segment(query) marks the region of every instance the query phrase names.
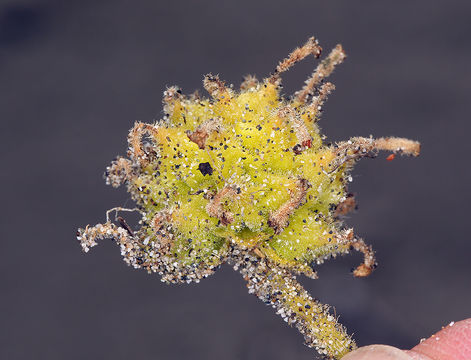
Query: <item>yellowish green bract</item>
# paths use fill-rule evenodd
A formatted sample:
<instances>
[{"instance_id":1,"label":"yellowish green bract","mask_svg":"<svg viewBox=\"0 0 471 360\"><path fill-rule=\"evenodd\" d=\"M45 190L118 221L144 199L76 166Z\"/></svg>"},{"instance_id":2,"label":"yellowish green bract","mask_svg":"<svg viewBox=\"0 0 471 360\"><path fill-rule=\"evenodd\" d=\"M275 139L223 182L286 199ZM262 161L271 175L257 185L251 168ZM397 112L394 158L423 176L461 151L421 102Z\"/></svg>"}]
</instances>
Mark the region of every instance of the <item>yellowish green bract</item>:
<instances>
[{"instance_id":1,"label":"yellowish green bract","mask_svg":"<svg viewBox=\"0 0 471 360\"><path fill-rule=\"evenodd\" d=\"M141 175L132 180L132 186L136 189L144 187L147 191L137 191L136 196L145 208L149 222L161 208L172 207L171 222L182 236L180 246L174 246L178 258L186 258L190 249L204 242L200 247L209 254L200 260L213 262L212 257L219 258L221 249L227 249L227 240L236 238L239 243L247 246L272 247L283 262L287 261L308 265L315 259L308 250L327 246L332 238L331 231L337 231L338 225L330 215L331 209L339 203L344 196L345 173L339 170L330 176L325 176L333 151L323 148L319 133L313 131L313 146L297 156L292 150L298 144L294 128L288 121L276 115L276 109L287 104L282 101L274 84L266 83L238 94L228 94L221 96L222 102L179 100L173 104L177 110L169 116L169 123L159 129L157 143L159 148L158 169L160 176L155 176L154 166L148 166ZM311 201L307 201L296 209L289 224L281 234L276 234L268 224L269 215L289 200L292 193L296 192L299 178L308 180L310 186L306 194ZM207 194L220 192L228 184L232 184L241 190L222 200L224 210L233 214L234 220L226 226L221 225L219 219L210 216L206 210L209 202ZM189 140L186 132L193 130L210 118L221 118L221 130L212 132L205 143L205 149L199 149L198 145ZM214 172L210 175L202 173L198 168L201 164L208 164ZM186 238L195 238L192 243L187 243ZM160 193L161 197L153 198ZM217 254L211 255L215 249ZM199 190L204 191L196 195Z\"/></svg>"},{"instance_id":2,"label":"yellowish green bract","mask_svg":"<svg viewBox=\"0 0 471 360\"><path fill-rule=\"evenodd\" d=\"M197 281L213 273L220 264L227 262L240 271L248 283L249 291L273 307L288 323L297 327L304 336L306 344L329 358L340 358L356 346L345 330L329 312L329 308L311 297L295 279L299 273L316 279L313 267L326 259L355 249L364 253L365 260L354 272L354 276L366 276L374 269L375 261L371 248L353 235L353 231L342 227L341 217L354 206L353 198L347 193L346 186L351 178L349 173L355 161L362 157L375 155L378 150L388 150L417 156L419 152L419 143L399 138L356 138L334 145L325 145L317 125L323 104L334 86L323 81L346 56L340 44L320 63L303 88L288 100L280 94L281 74L301 59L311 54L318 58L322 50L313 37L304 46L296 49L279 64L272 75L259 83L254 77L247 77L238 92L227 86L216 76L206 75L203 85L210 95L209 99L194 94L186 98L177 87L170 87L164 94L165 118L154 124L136 123L129 135L128 158L118 157L107 170L107 182L115 187L125 182L142 216L140 229L133 231L122 217L117 217L117 225L107 217L107 223L79 229L78 238L86 252L101 238L113 238L120 245L125 261L136 268L159 273L164 281L172 283Z\"/></svg>"}]
</instances>

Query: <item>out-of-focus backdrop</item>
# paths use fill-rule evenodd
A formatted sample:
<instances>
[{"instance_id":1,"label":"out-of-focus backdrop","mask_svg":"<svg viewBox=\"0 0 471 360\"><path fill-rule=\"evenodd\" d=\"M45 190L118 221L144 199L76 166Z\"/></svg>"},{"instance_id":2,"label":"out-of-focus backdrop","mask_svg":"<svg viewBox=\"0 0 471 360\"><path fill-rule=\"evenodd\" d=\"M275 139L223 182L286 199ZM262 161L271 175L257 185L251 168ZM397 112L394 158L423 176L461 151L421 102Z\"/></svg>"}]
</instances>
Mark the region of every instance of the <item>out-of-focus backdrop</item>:
<instances>
[{"instance_id":1,"label":"out-of-focus backdrop","mask_svg":"<svg viewBox=\"0 0 471 360\"><path fill-rule=\"evenodd\" d=\"M471 273L469 136L471 112L471 2L447 0L373 1L264 0L210 1L1 0L0 5L0 116L1 162L0 359L116 359L313 359L316 352L303 346L301 336L254 296L248 295L242 277L227 266L199 284L171 286L161 283L159 277L126 267L115 245L106 241L85 256L75 238L76 227L103 222L106 209L131 203L124 189L108 188L101 177L106 166L117 154L125 154L127 132L135 120L150 122L162 116L161 96L167 85L178 84L187 94L202 86L203 75L212 71L237 87L243 75L250 73L262 78L273 70L278 61L313 34L327 52L340 41L349 55L331 78L338 88L328 100L321 125L330 142L354 136L400 136L420 140L423 152L417 160L399 157L389 163L384 152L376 160L364 159L356 168L350 190L356 194L360 209L346 221L377 250L378 269L367 279L353 279L349 270L361 261L359 254L328 262L319 268L320 280L301 279L314 296L331 305L360 345L382 343L408 348L448 323L471 316ZM287 95L300 88L317 63L310 57L284 76L284 90Z\"/></svg>"}]
</instances>

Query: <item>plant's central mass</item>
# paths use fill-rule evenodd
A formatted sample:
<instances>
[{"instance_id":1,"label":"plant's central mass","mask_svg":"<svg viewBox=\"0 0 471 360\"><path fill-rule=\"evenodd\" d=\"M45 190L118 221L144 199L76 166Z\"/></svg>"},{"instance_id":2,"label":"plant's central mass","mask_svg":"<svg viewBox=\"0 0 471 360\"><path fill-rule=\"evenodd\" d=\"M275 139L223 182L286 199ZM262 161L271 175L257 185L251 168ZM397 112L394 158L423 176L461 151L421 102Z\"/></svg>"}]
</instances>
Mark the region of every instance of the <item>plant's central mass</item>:
<instances>
[{"instance_id":1,"label":"plant's central mass","mask_svg":"<svg viewBox=\"0 0 471 360\"><path fill-rule=\"evenodd\" d=\"M334 86L324 80L346 56L338 45L318 66L303 88L289 100L280 97L280 74L309 54L319 57L321 49L313 37L304 46L295 50L281 62L271 76L259 83L254 77L246 77L238 93L227 86L216 76L206 75L203 85L212 98L200 98L196 93L187 98L174 86L164 93L165 119L155 124L136 123L129 135L128 158L117 158L106 171L107 182L115 187L125 183L137 204L137 209L142 215L141 228L134 232L120 216L116 218L118 225L110 221L80 230L78 237L85 251L96 244L96 240L107 237L117 240L126 261L135 267L161 274L164 282L194 282L211 274L222 263L227 261L244 275L250 291L277 309L286 321L294 325L304 334L306 343L328 357L340 358L356 345L326 307L313 299L297 282L295 276L301 273L316 279L313 266L332 256L355 249L364 253L365 261L353 271L355 276L367 276L375 266L373 252L362 240L355 237L351 229L343 229L339 218L355 206L353 198L347 193L346 186L350 179L349 173L356 160L383 150L419 155L419 143L399 138L355 138L333 145L324 145L317 125L323 104Z\"/></svg>"}]
</instances>

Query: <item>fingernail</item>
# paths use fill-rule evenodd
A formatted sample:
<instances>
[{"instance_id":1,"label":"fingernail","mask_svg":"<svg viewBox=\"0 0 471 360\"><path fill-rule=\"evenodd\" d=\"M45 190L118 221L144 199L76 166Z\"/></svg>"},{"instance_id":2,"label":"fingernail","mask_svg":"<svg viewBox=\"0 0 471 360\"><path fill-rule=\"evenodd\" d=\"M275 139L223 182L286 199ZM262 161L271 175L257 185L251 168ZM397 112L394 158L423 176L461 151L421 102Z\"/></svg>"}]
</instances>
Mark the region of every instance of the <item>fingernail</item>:
<instances>
[{"instance_id":1,"label":"fingernail","mask_svg":"<svg viewBox=\"0 0 471 360\"><path fill-rule=\"evenodd\" d=\"M412 358L403 351L394 347L385 345L369 345L356 350L342 358L342 360L412 360Z\"/></svg>"}]
</instances>

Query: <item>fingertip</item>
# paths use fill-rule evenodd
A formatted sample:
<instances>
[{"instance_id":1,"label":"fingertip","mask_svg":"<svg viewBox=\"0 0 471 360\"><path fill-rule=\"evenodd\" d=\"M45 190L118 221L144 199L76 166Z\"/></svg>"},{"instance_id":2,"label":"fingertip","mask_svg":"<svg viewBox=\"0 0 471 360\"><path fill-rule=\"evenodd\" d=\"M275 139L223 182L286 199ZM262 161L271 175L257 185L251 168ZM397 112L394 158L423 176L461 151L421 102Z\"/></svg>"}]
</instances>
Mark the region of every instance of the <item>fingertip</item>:
<instances>
[{"instance_id":1,"label":"fingertip","mask_svg":"<svg viewBox=\"0 0 471 360\"><path fill-rule=\"evenodd\" d=\"M455 323L451 323L438 332L416 346L411 350L407 352L413 359L448 360L467 360L471 359L471 318Z\"/></svg>"}]
</instances>

